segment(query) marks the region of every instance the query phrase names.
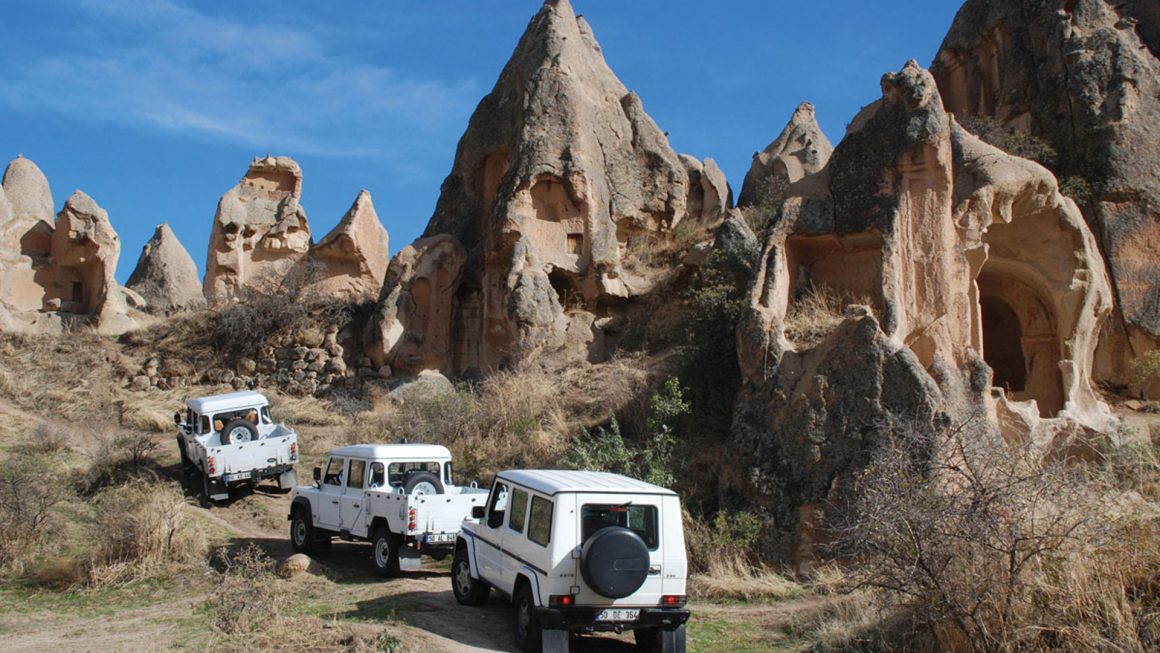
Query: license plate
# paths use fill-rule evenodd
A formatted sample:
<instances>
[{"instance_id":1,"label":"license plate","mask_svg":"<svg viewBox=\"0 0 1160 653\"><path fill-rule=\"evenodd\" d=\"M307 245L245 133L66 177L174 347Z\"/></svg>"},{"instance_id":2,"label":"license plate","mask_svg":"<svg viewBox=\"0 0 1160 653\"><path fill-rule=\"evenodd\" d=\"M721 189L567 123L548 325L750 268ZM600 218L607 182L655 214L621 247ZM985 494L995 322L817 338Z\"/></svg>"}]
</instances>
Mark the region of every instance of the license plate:
<instances>
[{"instance_id":1,"label":"license plate","mask_svg":"<svg viewBox=\"0 0 1160 653\"><path fill-rule=\"evenodd\" d=\"M639 609L606 609L596 613L595 621L602 622L625 622L634 621L639 618Z\"/></svg>"},{"instance_id":2,"label":"license plate","mask_svg":"<svg viewBox=\"0 0 1160 653\"><path fill-rule=\"evenodd\" d=\"M251 476L251 472L247 471L245 472L240 472L232 474L228 474L224 476L225 481L229 482L233 481L249 479Z\"/></svg>"}]
</instances>

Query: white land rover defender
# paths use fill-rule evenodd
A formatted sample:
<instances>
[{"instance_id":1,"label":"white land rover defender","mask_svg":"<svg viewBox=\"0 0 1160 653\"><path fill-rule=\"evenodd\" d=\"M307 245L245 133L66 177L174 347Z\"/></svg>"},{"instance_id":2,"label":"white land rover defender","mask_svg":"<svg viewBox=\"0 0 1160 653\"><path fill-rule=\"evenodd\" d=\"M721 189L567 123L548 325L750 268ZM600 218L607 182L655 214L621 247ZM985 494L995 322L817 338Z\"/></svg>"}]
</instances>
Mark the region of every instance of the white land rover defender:
<instances>
[{"instance_id":1,"label":"white land rover defender","mask_svg":"<svg viewBox=\"0 0 1160 653\"><path fill-rule=\"evenodd\" d=\"M334 536L350 541L371 541L373 566L383 576L392 576L400 570L417 568L422 552L440 560L451 552L462 523L470 516L474 506L482 507L488 492L475 486L458 487L453 484L451 453L446 447L426 444L361 444L331 449L325 468L314 468L314 485L295 488L289 515L291 543L295 551L310 553L329 544Z\"/></svg>"},{"instance_id":2,"label":"white land rover defender","mask_svg":"<svg viewBox=\"0 0 1160 653\"><path fill-rule=\"evenodd\" d=\"M190 475L201 474L205 498L212 501L228 499L231 487L241 484L255 484L264 479L276 478L280 489L288 491L298 484L293 466L298 460L297 434L287 426L273 423L267 398L258 392L244 391L190 399L186 403L185 415L178 411L173 417L179 430L177 441L183 471Z\"/></svg>"},{"instance_id":3,"label":"white land rover defender","mask_svg":"<svg viewBox=\"0 0 1160 653\"><path fill-rule=\"evenodd\" d=\"M452 566L452 589L460 604L482 605L492 588L511 598L515 608L515 642L523 651L567 651L569 632L633 630L639 647L649 651L685 652L687 562L679 498L673 491L620 475L600 472L544 470L517 470L498 473L485 508L473 512L474 521L465 522L455 548Z\"/></svg>"}]
</instances>

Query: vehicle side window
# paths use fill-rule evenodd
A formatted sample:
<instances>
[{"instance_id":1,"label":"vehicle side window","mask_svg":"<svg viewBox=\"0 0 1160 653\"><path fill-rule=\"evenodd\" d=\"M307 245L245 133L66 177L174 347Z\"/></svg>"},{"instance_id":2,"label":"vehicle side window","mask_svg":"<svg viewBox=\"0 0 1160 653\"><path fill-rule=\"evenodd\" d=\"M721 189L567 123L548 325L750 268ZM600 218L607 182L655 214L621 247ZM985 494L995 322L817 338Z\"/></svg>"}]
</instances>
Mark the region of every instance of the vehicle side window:
<instances>
[{"instance_id":1,"label":"vehicle side window","mask_svg":"<svg viewBox=\"0 0 1160 653\"><path fill-rule=\"evenodd\" d=\"M533 496L531 502L530 517L527 534L528 539L535 543L545 547L551 542L551 527L553 511L553 505L550 500L537 496Z\"/></svg>"},{"instance_id":2,"label":"vehicle side window","mask_svg":"<svg viewBox=\"0 0 1160 653\"><path fill-rule=\"evenodd\" d=\"M496 528L502 525L508 502L508 488L506 484L502 483L496 483L493 488L491 497L489 501L487 525L492 528Z\"/></svg>"},{"instance_id":3,"label":"vehicle side window","mask_svg":"<svg viewBox=\"0 0 1160 653\"><path fill-rule=\"evenodd\" d=\"M452 478L452 461L448 461L444 463L444 477L443 481L445 485L449 486L454 485Z\"/></svg>"},{"instance_id":4,"label":"vehicle side window","mask_svg":"<svg viewBox=\"0 0 1160 653\"><path fill-rule=\"evenodd\" d=\"M198 433L202 434L211 433L210 417L207 415L202 415L200 419L200 427Z\"/></svg>"},{"instance_id":5,"label":"vehicle side window","mask_svg":"<svg viewBox=\"0 0 1160 653\"><path fill-rule=\"evenodd\" d=\"M367 461L358 459L353 459L350 461L347 487L352 488L360 489L364 487L365 470Z\"/></svg>"},{"instance_id":6,"label":"vehicle side window","mask_svg":"<svg viewBox=\"0 0 1160 653\"><path fill-rule=\"evenodd\" d=\"M261 417L262 423L267 424L273 424L272 419L268 405L261 408Z\"/></svg>"},{"instance_id":7,"label":"vehicle side window","mask_svg":"<svg viewBox=\"0 0 1160 653\"><path fill-rule=\"evenodd\" d=\"M337 486L341 486L343 481L343 473L345 462L344 458L331 457L329 461L323 477L323 484Z\"/></svg>"},{"instance_id":8,"label":"vehicle side window","mask_svg":"<svg viewBox=\"0 0 1160 653\"><path fill-rule=\"evenodd\" d=\"M386 481L385 468L384 464L380 462L375 462L371 464L370 481L370 487L380 487L384 486Z\"/></svg>"},{"instance_id":9,"label":"vehicle side window","mask_svg":"<svg viewBox=\"0 0 1160 653\"><path fill-rule=\"evenodd\" d=\"M513 490L511 497L511 505L509 521L509 528L517 532L523 533L527 514L528 496L528 491L517 488Z\"/></svg>"}]
</instances>

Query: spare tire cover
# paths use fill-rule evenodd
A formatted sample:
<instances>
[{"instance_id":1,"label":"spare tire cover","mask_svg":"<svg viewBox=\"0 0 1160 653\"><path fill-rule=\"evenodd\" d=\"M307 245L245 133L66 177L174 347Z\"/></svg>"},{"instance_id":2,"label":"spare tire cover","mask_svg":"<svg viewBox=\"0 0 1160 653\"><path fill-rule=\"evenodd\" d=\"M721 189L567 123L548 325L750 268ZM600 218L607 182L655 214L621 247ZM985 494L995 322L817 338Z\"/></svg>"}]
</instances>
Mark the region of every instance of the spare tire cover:
<instances>
[{"instance_id":1,"label":"spare tire cover","mask_svg":"<svg viewBox=\"0 0 1160 653\"><path fill-rule=\"evenodd\" d=\"M613 526L598 530L583 544L580 565L583 578L590 588L603 596L614 599L627 597L640 588L647 576L650 563L648 549L641 537L627 528Z\"/></svg>"}]
</instances>

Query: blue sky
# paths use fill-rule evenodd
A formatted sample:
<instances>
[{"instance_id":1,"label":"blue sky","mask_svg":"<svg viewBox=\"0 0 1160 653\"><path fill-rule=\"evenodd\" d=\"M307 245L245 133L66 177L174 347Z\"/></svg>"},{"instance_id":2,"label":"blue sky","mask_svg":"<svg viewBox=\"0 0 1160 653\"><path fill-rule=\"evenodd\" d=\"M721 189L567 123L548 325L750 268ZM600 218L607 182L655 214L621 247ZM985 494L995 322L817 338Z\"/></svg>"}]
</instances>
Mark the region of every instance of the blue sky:
<instances>
[{"instance_id":1,"label":"blue sky","mask_svg":"<svg viewBox=\"0 0 1160 653\"><path fill-rule=\"evenodd\" d=\"M241 179L252 157L268 154L293 156L304 168L303 200L316 240L330 230L365 187L390 235L392 254L416 238L426 225L472 110L490 89L540 0L332 0L250 0L236 3L183 0L5 0L0 18L5 67L0 76L0 166L22 153L39 165L49 179L58 211L74 188L86 191L106 209L123 242L117 277L124 283L157 223L168 221L202 270L218 197ZM677 151L717 159L737 194L753 153L774 140L800 100L814 101L822 128L836 145L856 110L879 97L879 77L913 58L928 66L959 5L959 0L797 1L573 0L573 7L591 23L610 66L629 89L636 91Z\"/></svg>"}]
</instances>

